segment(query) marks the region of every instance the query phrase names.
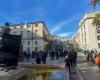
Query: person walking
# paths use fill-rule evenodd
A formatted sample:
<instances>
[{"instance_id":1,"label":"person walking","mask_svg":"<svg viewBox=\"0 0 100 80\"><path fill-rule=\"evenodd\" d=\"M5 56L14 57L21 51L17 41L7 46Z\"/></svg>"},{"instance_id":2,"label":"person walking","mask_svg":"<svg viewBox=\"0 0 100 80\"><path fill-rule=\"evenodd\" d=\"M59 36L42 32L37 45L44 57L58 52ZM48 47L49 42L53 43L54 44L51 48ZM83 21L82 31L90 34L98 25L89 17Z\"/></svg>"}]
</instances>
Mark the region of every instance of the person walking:
<instances>
[{"instance_id":1,"label":"person walking","mask_svg":"<svg viewBox=\"0 0 100 80\"><path fill-rule=\"evenodd\" d=\"M64 61L65 63L65 67L68 67L69 71L70 74L70 58L67 56L66 56Z\"/></svg>"},{"instance_id":2,"label":"person walking","mask_svg":"<svg viewBox=\"0 0 100 80\"><path fill-rule=\"evenodd\" d=\"M73 65L75 67L76 67L77 61L77 53L74 49L73 54L73 59L74 57L73 62L74 60Z\"/></svg>"},{"instance_id":3,"label":"person walking","mask_svg":"<svg viewBox=\"0 0 100 80\"><path fill-rule=\"evenodd\" d=\"M68 55L70 62L70 66L73 67L74 58L73 57L73 51L71 49L68 53Z\"/></svg>"}]
</instances>

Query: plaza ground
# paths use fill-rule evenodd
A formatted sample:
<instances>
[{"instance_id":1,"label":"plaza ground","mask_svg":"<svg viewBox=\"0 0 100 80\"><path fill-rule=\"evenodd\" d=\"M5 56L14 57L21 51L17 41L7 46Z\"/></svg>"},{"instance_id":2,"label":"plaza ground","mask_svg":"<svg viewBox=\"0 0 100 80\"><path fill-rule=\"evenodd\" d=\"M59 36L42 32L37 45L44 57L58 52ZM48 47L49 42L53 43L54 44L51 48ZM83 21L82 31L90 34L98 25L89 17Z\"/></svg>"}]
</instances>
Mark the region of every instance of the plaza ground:
<instances>
[{"instance_id":1,"label":"plaza ground","mask_svg":"<svg viewBox=\"0 0 100 80\"><path fill-rule=\"evenodd\" d=\"M100 69L97 68L99 67L95 64L93 64L93 63L86 60L86 56L81 52L78 53L77 63L77 67L75 68L71 68L71 73L69 74L70 80L100 80ZM56 60L51 60L49 56L47 59L47 64L46 65L51 65L51 66L54 65L59 65L64 67L65 63L64 62L64 58L59 58L58 60L54 59ZM37 67L37 65L35 64L35 59L33 59L29 62L26 61L25 63L28 64L26 63L31 64L32 64L36 65ZM46 66L44 65L46 64L43 64L39 65L38 65L40 67L41 67L41 65ZM67 73L69 72L67 71L66 71Z\"/></svg>"},{"instance_id":2,"label":"plaza ground","mask_svg":"<svg viewBox=\"0 0 100 80\"><path fill-rule=\"evenodd\" d=\"M86 60L86 56L82 53L78 53L78 63L77 67L81 76L82 76L83 80L100 80L100 70L96 64L94 63L93 65L93 63Z\"/></svg>"}]
</instances>

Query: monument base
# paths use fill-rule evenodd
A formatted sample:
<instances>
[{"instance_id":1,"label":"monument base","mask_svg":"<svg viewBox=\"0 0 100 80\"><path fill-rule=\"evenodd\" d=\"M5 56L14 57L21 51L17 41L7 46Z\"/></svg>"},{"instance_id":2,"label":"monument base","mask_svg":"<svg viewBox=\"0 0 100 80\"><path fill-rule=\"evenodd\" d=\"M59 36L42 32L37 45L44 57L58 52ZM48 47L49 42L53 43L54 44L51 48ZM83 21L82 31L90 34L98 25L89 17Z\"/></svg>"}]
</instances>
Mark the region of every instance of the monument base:
<instances>
[{"instance_id":1,"label":"monument base","mask_svg":"<svg viewBox=\"0 0 100 80\"><path fill-rule=\"evenodd\" d=\"M14 70L9 70L8 72L2 71L0 71L0 80L27 80L27 70L23 68L18 68Z\"/></svg>"}]
</instances>

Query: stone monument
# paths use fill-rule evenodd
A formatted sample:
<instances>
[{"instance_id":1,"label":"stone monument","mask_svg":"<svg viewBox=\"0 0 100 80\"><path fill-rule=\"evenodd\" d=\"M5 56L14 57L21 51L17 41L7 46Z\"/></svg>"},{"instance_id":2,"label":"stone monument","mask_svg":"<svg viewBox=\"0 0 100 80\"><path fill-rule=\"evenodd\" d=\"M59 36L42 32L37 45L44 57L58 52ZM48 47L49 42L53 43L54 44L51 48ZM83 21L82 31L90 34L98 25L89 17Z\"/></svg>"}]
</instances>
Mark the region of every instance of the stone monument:
<instances>
[{"instance_id":1,"label":"stone monument","mask_svg":"<svg viewBox=\"0 0 100 80\"><path fill-rule=\"evenodd\" d=\"M17 35L9 34L10 30L9 28L5 28L2 34L2 37L0 51L0 67L5 68L3 69L16 68L18 61L19 52L20 48L21 40L21 35Z\"/></svg>"},{"instance_id":2,"label":"stone monument","mask_svg":"<svg viewBox=\"0 0 100 80\"><path fill-rule=\"evenodd\" d=\"M10 34L10 30L11 31L9 27L8 26L4 28L2 34L1 38L2 38L1 42L0 51L0 80L27 80L27 73L26 69L20 68L22 67L18 68L17 64L18 66L18 60L20 47L21 41L21 35Z\"/></svg>"}]
</instances>

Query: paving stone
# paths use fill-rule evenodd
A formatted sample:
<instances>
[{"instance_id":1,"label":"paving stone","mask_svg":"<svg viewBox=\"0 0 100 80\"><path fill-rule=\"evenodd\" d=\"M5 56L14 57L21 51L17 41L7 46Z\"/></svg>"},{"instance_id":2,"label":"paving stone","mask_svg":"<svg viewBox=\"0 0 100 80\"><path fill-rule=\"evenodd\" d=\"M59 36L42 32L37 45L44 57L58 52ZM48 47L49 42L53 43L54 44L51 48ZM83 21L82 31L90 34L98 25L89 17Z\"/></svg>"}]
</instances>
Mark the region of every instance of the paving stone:
<instances>
[{"instance_id":1,"label":"paving stone","mask_svg":"<svg viewBox=\"0 0 100 80\"><path fill-rule=\"evenodd\" d=\"M78 57L78 65L79 71L84 80L100 80L100 71L97 66L98 65L94 64L91 62L86 61L86 57L83 55L79 56ZM77 55L83 54L81 53Z\"/></svg>"}]
</instances>

